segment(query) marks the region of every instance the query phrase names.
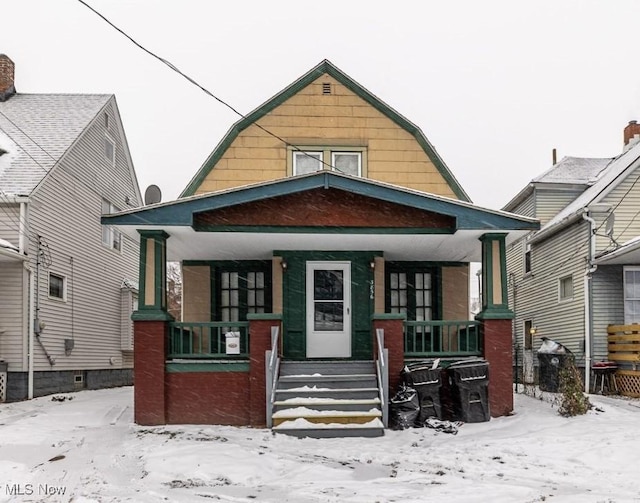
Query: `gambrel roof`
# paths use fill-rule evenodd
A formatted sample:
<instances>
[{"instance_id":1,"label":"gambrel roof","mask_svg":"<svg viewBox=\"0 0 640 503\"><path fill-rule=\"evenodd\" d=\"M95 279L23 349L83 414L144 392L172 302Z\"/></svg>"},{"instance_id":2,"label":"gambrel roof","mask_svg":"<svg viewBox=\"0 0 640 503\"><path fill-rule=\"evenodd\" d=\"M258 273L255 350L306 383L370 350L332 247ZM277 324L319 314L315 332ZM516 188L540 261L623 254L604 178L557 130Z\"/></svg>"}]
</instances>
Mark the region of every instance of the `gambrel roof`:
<instances>
[{"instance_id":1,"label":"gambrel roof","mask_svg":"<svg viewBox=\"0 0 640 503\"><path fill-rule=\"evenodd\" d=\"M0 191L6 195L27 196L32 192L80 136L113 96L106 94L23 94L19 93L0 103L0 147L5 153L0 156Z\"/></svg>"},{"instance_id":2,"label":"gambrel roof","mask_svg":"<svg viewBox=\"0 0 640 503\"><path fill-rule=\"evenodd\" d=\"M183 191L179 197L185 197L194 195L197 189L241 132L322 76L326 74L334 78L348 89L413 136L436 168L460 200L470 202L471 200L419 127L414 124L327 60L326 59L279 93L234 124L219 143Z\"/></svg>"}]
</instances>

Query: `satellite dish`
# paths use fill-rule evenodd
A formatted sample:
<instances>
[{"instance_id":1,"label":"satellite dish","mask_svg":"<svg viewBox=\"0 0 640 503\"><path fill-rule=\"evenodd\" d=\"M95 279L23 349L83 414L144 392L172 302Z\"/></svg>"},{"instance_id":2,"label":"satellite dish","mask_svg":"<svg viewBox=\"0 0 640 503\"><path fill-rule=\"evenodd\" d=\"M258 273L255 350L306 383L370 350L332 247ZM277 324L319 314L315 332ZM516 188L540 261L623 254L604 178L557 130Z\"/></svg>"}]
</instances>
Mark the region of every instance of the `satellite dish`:
<instances>
[{"instance_id":1,"label":"satellite dish","mask_svg":"<svg viewBox=\"0 0 640 503\"><path fill-rule=\"evenodd\" d=\"M145 205L149 205L161 202L161 197L162 197L160 188L156 185L149 185L145 191L144 199Z\"/></svg>"},{"instance_id":2,"label":"satellite dish","mask_svg":"<svg viewBox=\"0 0 640 503\"><path fill-rule=\"evenodd\" d=\"M610 213L606 219L605 224L605 235L611 237L613 233L614 229L615 217L615 216L614 212Z\"/></svg>"}]
</instances>

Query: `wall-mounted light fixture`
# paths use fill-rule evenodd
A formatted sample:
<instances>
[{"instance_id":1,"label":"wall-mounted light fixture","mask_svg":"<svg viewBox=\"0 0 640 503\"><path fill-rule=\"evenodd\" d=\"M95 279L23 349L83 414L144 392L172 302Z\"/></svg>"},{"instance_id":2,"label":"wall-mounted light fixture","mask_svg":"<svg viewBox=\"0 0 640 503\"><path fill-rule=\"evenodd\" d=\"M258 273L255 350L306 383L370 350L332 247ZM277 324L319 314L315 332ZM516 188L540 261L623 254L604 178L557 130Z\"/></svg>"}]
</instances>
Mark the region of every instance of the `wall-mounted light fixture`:
<instances>
[{"instance_id":1,"label":"wall-mounted light fixture","mask_svg":"<svg viewBox=\"0 0 640 503\"><path fill-rule=\"evenodd\" d=\"M285 259L281 260L281 265L283 272L287 272L286 271L288 267L288 265L287 263Z\"/></svg>"},{"instance_id":2,"label":"wall-mounted light fixture","mask_svg":"<svg viewBox=\"0 0 640 503\"><path fill-rule=\"evenodd\" d=\"M535 336L537 332L537 328L536 326L532 326L529 330L530 335Z\"/></svg>"},{"instance_id":3,"label":"wall-mounted light fixture","mask_svg":"<svg viewBox=\"0 0 640 503\"><path fill-rule=\"evenodd\" d=\"M375 259L371 259L370 263L369 264L371 270L375 270Z\"/></svg>"}]
</instances>

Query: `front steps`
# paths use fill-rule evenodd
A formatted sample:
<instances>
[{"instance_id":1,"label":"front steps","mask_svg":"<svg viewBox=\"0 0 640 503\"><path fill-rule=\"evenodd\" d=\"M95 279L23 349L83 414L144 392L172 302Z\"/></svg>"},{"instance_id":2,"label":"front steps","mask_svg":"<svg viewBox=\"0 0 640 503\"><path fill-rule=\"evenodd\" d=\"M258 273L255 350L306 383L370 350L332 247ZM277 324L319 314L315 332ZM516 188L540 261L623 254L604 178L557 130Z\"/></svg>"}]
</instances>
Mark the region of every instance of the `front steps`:
<instances>
[{"instance_id":1,"label":"front steps","mask_svg":"<svg viewBox=\"0 0 640 503\"><path fill-rule=\"evenodd\" d=\"M303 362L282 362L273 407L273 431L299 437L327 438L342 437L375 437L384 435L384 429L375 366L372 361L307 361Z\"/></svg>"}]
</instances>

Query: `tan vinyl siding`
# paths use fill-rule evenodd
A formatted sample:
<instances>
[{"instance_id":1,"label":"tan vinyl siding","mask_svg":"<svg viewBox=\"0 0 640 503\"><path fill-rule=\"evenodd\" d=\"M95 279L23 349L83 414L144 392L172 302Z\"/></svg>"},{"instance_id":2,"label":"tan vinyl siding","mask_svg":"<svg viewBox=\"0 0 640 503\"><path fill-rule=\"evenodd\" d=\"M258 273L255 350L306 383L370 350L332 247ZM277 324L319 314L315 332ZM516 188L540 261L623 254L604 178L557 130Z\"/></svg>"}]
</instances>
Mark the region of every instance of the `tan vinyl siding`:
<instances>
[{"instance_id":1,"label":"tan vinyl siding","mask_svg":"<svg viewBox=\"0 0 640 503\"><path fill-rule=\"evenodd\" d=\"M612 324L624 324L624 300L622 266L599 266L592 279L593 299L593 361L608 359L607 334L607 325Z\"/></svg>"},{"instance_id":2,"label":"tan vinyl siding","mask_svg":"<svg viewBox=\"0 0 640 503\"><path fill-rule=\"evenodd\" d=\"M212 306L211 299L211 267L207 266L182 265L183 287L183 299L182 303L183 313L183 321L192 322L206 322L211 321Z\"/></svg>"},{"instance_id":3,"label":"tan vinyl siding","mask_svg":"<svg viewBox=\"0 0 640 503\"><path fill-rule=\"evenodd\" d=\"M8 362L10 371L21 371L23 363L24 325L26 321L26 314L23 308L23 289L24 275L23 262L2 262L0 264L0 305L0 358Z\"/></svg>"},{"instance_id":4,"label":"tan vinyl siding","mask_svg":"<svg viewBox=\"0 0 640 503\"><path fill-rule=\"evenodd\" d=\"M324 75L260 119L258 124L292 145L317 146L361 147L366 149L366 177L440 195L457 198L454 192L413 136L333 78ZM239 134L201 184L195 193L204 193L288 176L287 146L280 140L270 135L255 125L251 125ZM331 83L332 95L322 95L322 84L326 82Z\"/></svg>"},{"instance_id":5,"label":"tan vinyl siding","mask_svg":"<svg viewBox=\"0 0 640 503\"><path fill-rule=\"evenodd\" d=\"M462 267L442 267L442 297L443 301L442 312L443 319L448 320L465 320L469 319L469 265Z\"/></svg>"}]
</instances>

